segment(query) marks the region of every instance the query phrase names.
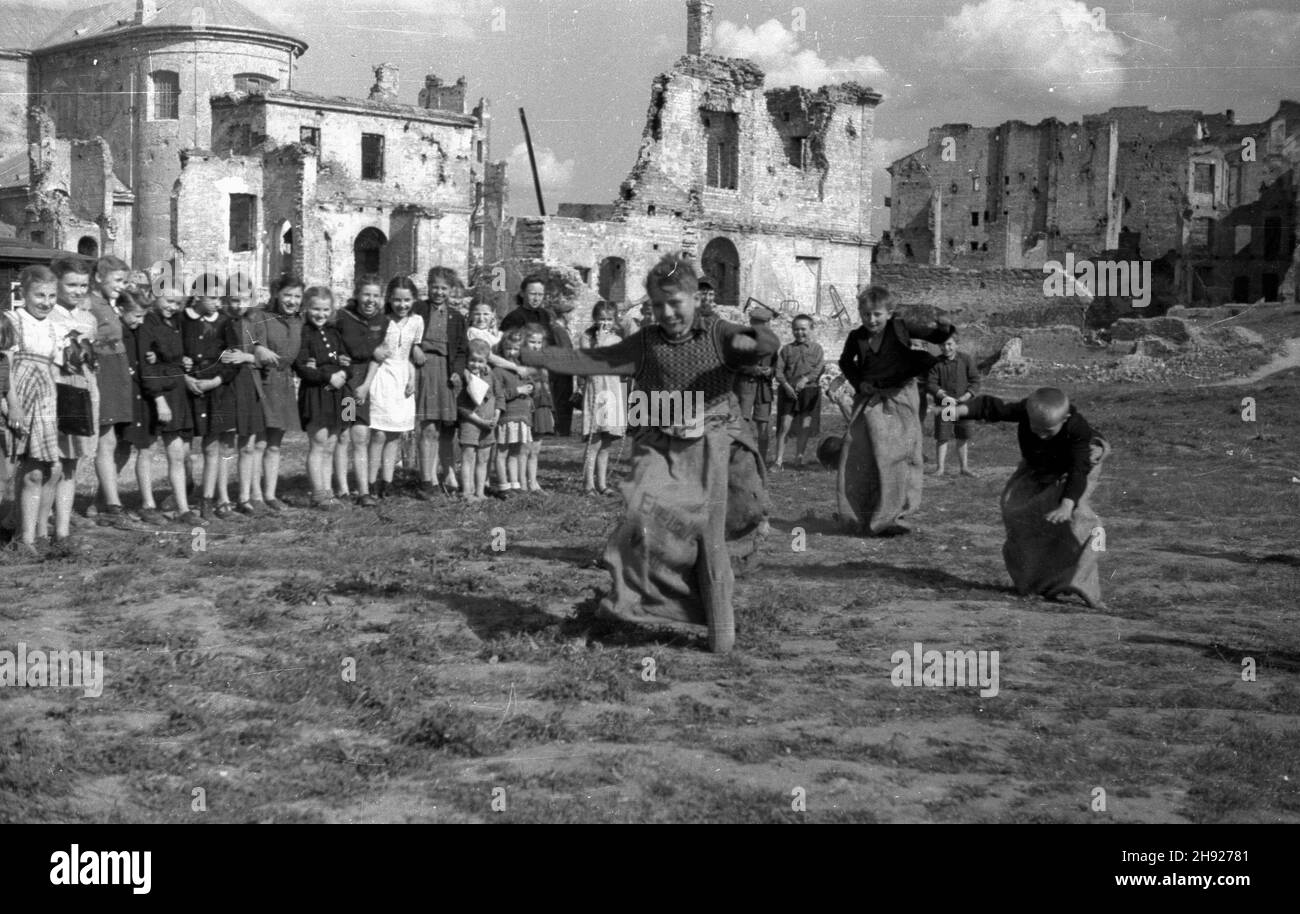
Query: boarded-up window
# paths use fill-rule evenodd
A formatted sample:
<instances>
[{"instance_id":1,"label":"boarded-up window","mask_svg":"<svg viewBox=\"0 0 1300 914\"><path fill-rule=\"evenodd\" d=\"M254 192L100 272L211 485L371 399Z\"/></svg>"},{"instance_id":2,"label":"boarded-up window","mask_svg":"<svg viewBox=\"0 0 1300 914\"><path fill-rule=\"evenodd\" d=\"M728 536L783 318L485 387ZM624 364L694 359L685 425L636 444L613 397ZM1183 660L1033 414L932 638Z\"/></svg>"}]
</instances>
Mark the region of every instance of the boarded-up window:
<instances>
[{"instance_id":1,"label":"boarded-up window","mask_svg":"<svg viewBox=\"0 0 1300 914\"><path fill-rule=\"evenodd\" d=\"M151 84L153 95L153 120L179 120L180 86L179 76L178 72L161 70L151 73Z\"/></svg>"},{"instance_id":2,"label":"boarded-up window","mask_svg":"<svg viewBox=\"0 0 1300 914\"><path fill-rule=\"evenodd\" d=\"M1214 163L1194 163L1193 193L1204 194L1214 194Z\"/></svg>"},{"instance_id":3,"label":"boarded-up window","mask_svg":"<svg viewBox=\"0 0 1300 914\"><path fill-rule=\"evenodd\" d=\"M706 186L727 189L737 189L739 132L737 114L727 112L705 111L702 115L706 136Z\"/></svg>"},{"instance_id":4,"label":"boarded-up window","mask_svg":"<svg viewBox=\"0 0 1300 914\"><path fill-rule=\"evenodd\" d=\"M230 194L230 217L229 248L232 253L247 252L255 249L255 226L256 196L247 194Z\"/></svg>"},{"instance_id":5,"label":"boarded-up window","mask_svg":"<svg viewBox=\"0 0 1300 914\"><path fill-rule=\"evenodd\" d=\"M382 180L384 176L384 136L375 134L362 134L361 142L362 162L362 169L361 178L367 180Z\"/></svg>"}]
</instances>

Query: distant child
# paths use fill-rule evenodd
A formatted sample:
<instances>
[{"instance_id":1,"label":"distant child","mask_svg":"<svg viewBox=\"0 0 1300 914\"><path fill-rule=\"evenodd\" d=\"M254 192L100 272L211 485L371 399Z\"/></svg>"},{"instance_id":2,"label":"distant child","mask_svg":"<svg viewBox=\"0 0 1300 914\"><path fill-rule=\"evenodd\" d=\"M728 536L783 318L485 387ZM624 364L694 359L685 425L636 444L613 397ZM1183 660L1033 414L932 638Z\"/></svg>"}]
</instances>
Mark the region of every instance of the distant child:
<instances>
[{"instance_id":1,"label":"distant child","mask_svg":"<svg viewBox=\"0 0 1300 914\"><path fill-rule=\"evenodd\" d=\"M704 399L703 415L661 418L661 423L635 429L631 477L624 487L628 512L606 547L603 558L612 575L612 592L601 600L598 615L642 624L687 623L707 625L711 650L725 653L734 645L733 560L744 561L757 550L766 502L763 468L749 429L734 410L736 369L776 355L780 345L775 335L763 326L742 327L722 320L707 324L696 319L698 277L689 254L668 254L650 271L645 282L657 323L614 345L582 350L552 348L523 354L524 364L575 375L615 375L635 377L638 391L697 393Z\"/></svg>"},{"instance_id":2,"label":"distant child","mask_svg":"<svg viewBox=\"0 0 1300 914\"><path fill-rule=\"evenodd\" d=\"M611 496L617 494L607 480L609 453L614 443L625 436L627 429L627 390L623 378L617 375L597 375L577 379L577 387L582 396L583 435L586 440L583 471L585 495ZM592 314L593 325L579 336L579 348L584 351L616 345L621 339L613 329L618 309L611 303L602 301L595 305Z\"/></svg>"},{"instance_id":3,"label":"distant child","mask_svg":"<svg viewBox=\"0 0 1300 914\"><path fill-rule=\"evenodd\" d=\"M345 347L341 360L348 372L348 384L353 393L351 402L345 402L342 418L343 423L334 457L334 470L338 498L350 500L349 473L350 463L356 479L359 506L372 507L378 504L369 484L379 467L370 465L370 399L365 383L372 361L382 362L391 354L384 344L390 319L384 307L384 281L378 274L360 274L355 280L352 300L335 314L335 324Z\"/></svg>"},{"instance_id":4,"label":"distant child","mask_svg":"<svg viewBox=\"0 0 1300 914\"><path fill-rule=\"evenodd\" d=\"M254 502L258 512L283 513L288 507L278 497L283 439L286 432L301 431L292 364L300 349L303 321L301 305L305 284L300 277L285 273L271 283L269 305L251 315L256 370L260 376L265 434L256 441L258 455L253 464L261 467L261 502Z\"/></svg>"},{"instance_id":5,"label":"distant child","mask_svg":"<svg viewBox=\"0 0 1300 914\"><path fill-rule=\"evenodd\" d=\"M237 423L235 396L231 385L241 367L222 358L227 352L237 351L238 342L228 316L221 311L222 293L220 278L214 274L203 274L193 282L181 322L184 382L190 395L190 409L195 435L201 441L201 493L198 508L201 517L208 520L213 516L224 519L233 515L233 507L226 501L217 506L216 495L223 454L233 448Z\"/></svg>"},{"instance_id":6,"label":"distant child","mask_svg":"<svg viewBox=\"0 0 1300 914\"><path fill-rule=\"evenodd\" d=\"M190 527L205 526L209 523L189 506L187 486L187 466L191 439L195 429L190 396L186 381L185 354L181 321L182 297L179 291L169 286L162 286L137 334L142 387L150 409L150 433L162 440L168 462L168 479L178 512L177 522Z\"/></svg>"},{"instance_id":7,"label":"distant child","mask_svg":"<svg viewBox=\"0 0 1300 914\"><path fill-rule=\"evenodd\" d=\"M490 350L487 343L480 339L470 339L466 382L458 396L458 411L460 418L458 432L461 449L461 482L462 496L467 503L485 500L488 468L491 457L497 411L493 393L492 372L488 360Z\"/></svg>"},{"instance_id":8,"label":"distant child","mask_svg":"<svg viewBox=\"0 0 1300 914\"><path fill-rule=\"evenodd\" d=\"M755 435L759 452L763 460L767 460L770 423L773 399L773 382L777 352L760 359L753 364L744 366L738 370L735 389L740 405L741 418L751 422ZM761 304L751 307L749 320L751 327L767 329L775 313Z\"/></svg>"},{"instance_id":9,"label":"distant child","mask_svg":"<svg viewBox=\"0 0 1300 914\"><path fill-rule=\"evenodd\" d=\"M869 286L857 296L862 325L849 333L838 365L854 392L854 410L839 458L837 497L839 518L871 535L886 536L908 533L910 529L901 522L921 505L923 457L917 377L927 375L935 357L911 347L912 337L941 345L955 330L948 324L925 325L894 316L895 296L884 286Z\"/></svg>"},{"instance_id":10,"label":"distant child","mask_svg":"<svg viewBox=\"0 0 1300 914\"><path fill-rule=\"evenodd\" d=\"M140 333L147 310L142 299L128 289L124 289L118 294L117 303L132 385L132 420L118 430L118 448L136 452L135 474L142 505L139 516L144 523L155 525L163 524L167 520L158 509L153 496L153 445L155 438L152 428L152 416L143 386L140 341Z\"/></svg>"},{"instance_id":11,"label":"distant child","mask_svg":"<svg viewBox=\"0 0 1300 914\"><path fill-rule=\"evenodd\" d=\"M331 323L334 307L333 293L327 287L313 286L304 291L304 308L306 316L300 351L293 364L301 382L298 395L300 421L309 438L308 473L313 492L311 506L324 510L336 510L344 506L331 489L333 454L343 422L342 415L348 375L342 360L344 356L343 343L337 327Z\"/></svg>"},{"instance_id":12,"label":"distant child","mask_svg":"<svg viewBox=\"0 0 1300 914\"><path fill-rule=\"evenodd\" d=\"M491 350L499 344L501 334L496 328L496 316L492 306L487 302L479 301L473 303L469 310L469 326L467 330L467 337L469 341L479 340L485 342Z\"/></svg>"},{"instance_id":13,"label":"distant child","mask_svg":"<svg viewBox=\"0 0 1300 914\"><path fill-rule=\"evenodd\" d=\"M62 472L55 378L55 361L62 358L63 347L51 318L58 298L58 278L52 270L42 265L26 266L19 277L23 306L0 316L4 324L0 339L9 371L5 400L5 420L9 434L4 461L17 460L16 492L17 526L11 549L30 559L37 557L36 543L43 534L44 516L55 504L57 487ZM55 514L56 536L65 537L70 533L71 500Z\"/></svg>"},{"instance_id":14,"label":"distant child","mask_svg":"<svg viewBox=\"0 0 1300 914\"><path fill-rule=\"evenodd\" d=\"M424 330L420 344L421 356L416 359L417 369L416 416L420 431L419 447L421 479L420 497L429 500L440 489L446 491L459 487L453 462L455 435L458 422L457 399L465 366L468 340L466 319L451 304L452 297L459 294L463 286L456 271L446 266L435 266L428 271L427 300L417 305L414 312L423 320Z\"/></svg>"},{"instance_id":15,"label":"distant child","mask_svg":"<svg viewBox=\"0 0 1300 914\"><path fill-rule=\"evenodd\" d=\"M995 422L1016 422L1022 460L1007 484L1000 499L1007 538L1002 551L1010 577L1020 594L1040 594L1051 600L1073 592L1091 608L1102 606L1098 566L1099 550L1093 547L1102 523L1089 502L1099 479L1101 466L1111 450L1107 441L1094 431L1059 388L1040 388L1024 400L1010 403L988 395L948 407L951 416Z\"/></svg>"},{"instance_id":16,"label":"distant child","mask_svg":"<svg viewBox=\"0 0 1300 914\"><path fill-rule=\"evenodd\" d=\"M365 386L368 392L371 436L369 460L373 493L378 498L386 498L391 492L402 434L415 430L416 420L415 389L416 385L414 358L419 351L419 342L424 334L423 319L412 312L418 298L418 289L408 277L396 276L387 285L385 296L389 319L383 346L386 358L369 362Z\"/></svg>"},{"instance_id":17,"label":"distant child","mask_svg":"<svg viewBox=\"0 0 1300 914\"><path fill-rule=\"evenodd\" d=\"M811 339L813 320L809 315L799 315L792 320L793 342L782 347L776 361L778 432L774 467L783 467L786 440L797 422L795 467L802 466L809 437L819 429L821 398L820 379L825 369L824 353L822 347Z\"/></svg>"},{"instance_id":18,"label":"distant child","mask_svg":"<svg viewBox=\"0 0 1300 914\"><path fill-rule=\"evenodd\" d=\"M976 396L980 382L979 374L968 354L959 351L956 332L944 342L940 359L929 372L926 387L927 395L933 398L942 407L951 403L964 404ZM948 442L955 438L958 443L958 453L961 475L971 477L977 475L969 469L968 455L969 445L974 429L971 420L945 421L942 408L936 413L934 426L937 449L937 476L944 476Z\"/></svg>"},{"instance_id":19,"label":"distant child","mask_svg":"<svg viewBox=\"0 0 1300 914\"><path fill-rule=\"evenodd\" d=\"M139 529L136 519L126 512L120 501L118 478L130 458L131 446L120 440L133 420L135 382L131 375L118 304L119 295L125 288L130 272L129 266L116 256L104 256L96 262L90 290L85 302L96 322L95 349L98 363L97 380L99 405L98 430L95 464L98 487L98 525Z\"/></svg>"},{"instance_id":20,"label":"distant child","mask_svg":"<svg viewBox=\"0 0 1300 914\"><path fill-rule=\"evenodd\" d=\"M533 408L532 395L535 388L533 383L524 381L514 370L498 366L492 371L496 416L497 472L499 483L498 491L503 495L519 494L523 491L522 476L525 459L525 448L532 440L531 425ZM500 345L500 355L508 362L519 362L526 339L523 329L515 328L504 331Z\"/></svg>"},{"instance_id":21,"label":"distant child","mask_svg":"<svg viewBox=\"0 0 1300 914\"><path fill-rule=\"evenodd\" d=\"M257 517L267 512L262 491L262 467L259 460L266 449L258 449L258 443L265 435L265 419L261 372L254 366L257 360L255 350L259 344L255 321L249 317L255 293L251 278L237 272L228 279L224 301L234 343L221 357L224 363L238 367L231 385L235 410L235 435L227 437L222 469L218 479L219 502L216 516L222 516L222 506L228 504L228 478L231 459L238 452L239 496L233 511L239 515Z\"/></svg>"},{"instance_id":22,"label":"distant child","mask_svg":"<svg viewBox=\"0 0 1300 914\"><path fill-rule=\"evenodd\" d=\"M525 455L522 483L526 491L544 494L537 477L543 438L556 436L555 404L548 373L543 369L536 369L532 381L534 387L531 425L533 440L525 446ZM544 348L547 335L546 328L536 324L529 324L524 327L526 350L539 351Z\"/></svg>"}]
</instances>

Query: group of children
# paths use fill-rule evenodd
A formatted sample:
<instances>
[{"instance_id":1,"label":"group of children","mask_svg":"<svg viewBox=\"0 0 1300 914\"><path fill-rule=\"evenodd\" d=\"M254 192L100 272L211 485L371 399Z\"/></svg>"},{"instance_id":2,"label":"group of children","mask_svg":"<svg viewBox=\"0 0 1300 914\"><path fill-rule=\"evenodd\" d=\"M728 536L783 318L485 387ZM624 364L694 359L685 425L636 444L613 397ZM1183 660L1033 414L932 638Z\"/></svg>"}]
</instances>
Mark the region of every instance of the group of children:
<instances>
[{"instance_id":1,"label":"group of children","mask_svg":"<svg viewBox=\"0 0 1300 914\"><path fill-rule=\"evenodd\" d=\"M774 397L780 422L774 470L783 465L785 437L798 422L797 464L819 413L823 357L806 316L792 321L793 342L782 348L768 325L774 315L756 309L746 327L720 319L687 254L666 255L646 277L651 322L619 326L617 308L601 302L574 346L565 321L543 308L545 280L526 277L516 309L498 327L487 303L472 305L468 321L449 304L459 278L446 267L430 270L426 301L408 278L358 277L352 301L339 310L329 289L281 276L265 309L253 309L252 287L239 275L218 289L215 277L201 277L184 300L176 289L161 289L147 303L125 287L127 265L106 257L92 268L74 259L23 271L23 305L0 323L0 385L7 427L6 452L18 465L18 548L32 552L41 536L68 541L77 460L95 456L102 524L124 517L116 481L134 449L145 521L162 520L153 502L150 449L160 437L181 522L285 510L277 494L284 432L306 431L314 505L327 509L341 505L352 473L362 506L390 494L401 436L418 430L423 496L457 485L468 500L484 499L489 468L495 464L500 492L536 491L539 442L564 426L575 405L583 408L585 490L607 495L610 445L626 436L633 444L624 518L603 553L614 582L600 613L632 622L706 624L712 650L728 651L734 640L733 567L753 554L768 529L766 426ZM1018 404L976 395L978 376L957 355L950 324L923 325L897 317L889 290L873 285L858 296L862 326L850 333L839 362L853 404L838 449L838 516L873 536L906 533L904 521L920 504L922 470L919 377L939 403L938 422L958 430L968 420L1017 421L1023 462L1002 496L1008 570L1020 591L1100 601L1095 555L1087 547L1097 520L1088 503L1107 446L1057 389L1042 389ZM629 388L693 394L704 409L690 424L629 426ZM201 443L195 507L186 498L189 441ZM238 452L239 502L228 499L228 460ZM912 347L913 339L944 346L940 360ZM457 438L461 452L458 481L452 459Z\"/></svg>"}]
</instances>

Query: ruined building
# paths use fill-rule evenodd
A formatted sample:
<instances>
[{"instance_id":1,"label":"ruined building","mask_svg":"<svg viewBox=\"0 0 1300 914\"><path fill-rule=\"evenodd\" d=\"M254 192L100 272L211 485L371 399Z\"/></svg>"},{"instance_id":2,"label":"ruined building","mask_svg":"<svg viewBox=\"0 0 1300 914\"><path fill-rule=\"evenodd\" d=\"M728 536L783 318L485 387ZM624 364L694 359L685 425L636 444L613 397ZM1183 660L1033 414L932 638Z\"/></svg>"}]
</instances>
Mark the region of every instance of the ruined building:
<instances>
[{"instance_id":1,"label":"ruined building","mask_svg":"<svg viewBox=\"0 0 1300 914\"><path fill-rule=\"evenodd\" d=\"M183 277L205 268L248 271L263 286L275 272L290 269L343 291L359 270L422 273L437 263L468 273L481 255L483 181L488 152L489 117L485 102L467 113L464 80L449 86L430 76L416 106L398 101L396 68L380 65L369 98L329 98L304 91L295 84L295 63L308 48L232 0L121 0L70 14L43 39L0 53L0 88L10 91L0 121L0 219L20 238L93 255L112 252L140 267L167 262ZM11 121L20 115L27 124L19 132Z\"/></svg>"},{"instance_id":2,"label":"ruined building","mask_svg":"<svg viewBox=\"0 0 1300 914\"><path fill-rule=\"evenodd\" d=\"M1138 107L1120 107L1068 124L1051 118L1033 126L1015 120L992 128L950 123L931 130L927 145L891 164L889 261L980 270L1041 267L1072 252L1078 260L1103 254L1154 261L1180 300L1189 303L1295 299L1300 160L1300 105L1285 100L1271 119L1255 124L1236 124L1232 110L1218 116L1185 110L1160 112Z\"/></svg>"},{"instance_id":3,"label":"ruined building","mask_svg":"<svg viewBox=\"0 0 1300 914\"><path fill-rule=\"evenodd\" d=\"M561 205L557 216L509 219L502 233L500 255L512 290L520 274L541 263L572 268L595 296L619 302L641 299L640 279L663 252L681 248L694 253L717 287L721 304L743 305L750 296L789 312L830 313L830 286L850 304L858 286L868 281L875 242L869 225L874 109L882 96L858 84L764 90L764 73L750 61L711 55L712 3L690 0L687 4L687 52L669 72L654 79L647 121L635 165L612 205Z\"/></svg>"}]
</instances>

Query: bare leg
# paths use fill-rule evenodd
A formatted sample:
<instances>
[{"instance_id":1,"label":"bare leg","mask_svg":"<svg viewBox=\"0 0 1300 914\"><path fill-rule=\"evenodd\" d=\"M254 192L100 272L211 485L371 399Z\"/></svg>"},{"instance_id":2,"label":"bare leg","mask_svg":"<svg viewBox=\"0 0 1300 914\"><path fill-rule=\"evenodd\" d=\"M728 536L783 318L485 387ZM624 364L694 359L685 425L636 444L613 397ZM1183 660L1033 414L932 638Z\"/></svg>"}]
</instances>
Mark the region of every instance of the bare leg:
<instances>
[{"instance_id":1,"label":"bare leg","mask_svg":"<svg viewBox=\"0 0 1300 914\"><path fill-rule=\"evenodd\" d=\"M535 492L544 492L537 479L540 454L542 443L539 439L527 445L527 462L526 485L529 490Z\"/></svg>"},{"instance_id":2,"label":"bare leg","mask_svg":"<svg viewBox=\"0 0 1300 914\"><path fill-rule=\"evenodd\" d=\"M105 506L121 506L117 476L118 468L116 462L117 439L115 425L101 425L97 443L95 461L96 474L99 486L98 501Z\"/></svg>"},{"instance_id":3,"label":"bare leg","mask_svg":"<svg viewBox=\"0 0 1300 914\"><path fill-rule=\"evenodd\" d=\"M184 514L190 510L188 499L186 473L188 463L189 443L177 433L167 433L164 438L168 462L168 472L169 480L179 513Z\"/></svg>"},{"instance_id":4,"label":"bare leg","mask_svg":"<svg viewBox=\"0 0 1300 914\"><path fill-rule=\"evenodd\" d=\"M498 488L504 490L509 488L509 482L507 462L507 445L497 444L494 449L496 473L497 477Z\"/></svg>"},{"instance_id":5,"label":"bare leg","mask_svg":"<svg viewBox=\"0 0 1300 914\"><path fill-rule=\"evenodd\" d=\"M467 501L478 500L478 491L475 482L477 448L462 446L460 471L461 481L462 498Z\"/></svg>"},{"instance_id":6,"label":"bare leg","mask_svg":"<svg viewBox=\"0 0 1300 914\"><path fill-rule=\"evenodd\" d=\"M522 488L520 469L521 456L523 444L518 443L508 445L507 462L507 476L510 487L517 490Z\"/></svg>"},{"instance_id":7,"label":"bare leg","mask_svg":"<svg viewBox=\"0 0 1300 914\"><path fill-rule=\"evenodd\" d=\"M969 441L964 439L958 442L958 455L961 475L966 476L975 476L969 466Z\"/></svg>"},{"instance_id":8,"label":"bare leg","mask_svg":"<svg viewBox=\"0 0 1300 914\"><path fill-rule=\"evenodd\" d=\"M490 446L465 449L474 454L474 491L479 499L486 498L486 489L488 468L490 461L492 448Z\"/></svg>"},{"instance_id":9,"label":"bare leg","mask_svg":"<svg viewBox=\"0 0 1300 914\"><path fill-rule=\"evenodd\" d=\"M779 425L777 437L776 452L774 461L777 466L783 465L786 439L791 429L795 416L787 414L779 417ZM799 449L799 455L802 456L802 445Z\"/></svg>"},{"instance_id":10,"label":"bare leg","mask_svg":"<svg viewBox=\"0 0 1300 914\"><path fill-rule=\"evenodd\" d=\"M351 457L359 457L364 460L364 454L358 452L356 448L350 448L350 436L347 427L339 436L331 456L334 480L338 487L331 485L329 479L326 480L326 488L332 493L336 491L340 494L346 496L349 492L349 466ZM322 491L315 488L314 480L312 484L314 491Z\"/></svg>"},{"instance_id":11,"label":"bare leg","mask_svg":"<svg viewBox=\"0 0 1300 914\"><path fill-rule=\"evenodd\" d=\"M278 485L281 464L284 429L267 429L265 441L259 443L263 450L261 459L264 501L272 501L277 499Z\"/></svg>"},{"instance_id":12,"label":"bare leg","mask_svg":"<svg viewBox=\"0 0 1300 914\"><path fill-rule=\"evenodd\" d=\"M215 499L219 475L222 463L222 440L220 436L207 436L202 442L203 467L202 472L202 497L206 500L211 501Z\"/></svg>"},{"instance_id":13,"label":"bare leg","mask_svg":"<svg viewBox=\"0 0 1300 914\"><path fill-rule=\"evenodd\" d=\"M437 458L441 443L438 425L429 419L421 423L419 447L421 481L425 486L436 486L437 474Z\"/></svg>"},{"instance_id":14,"label":"bare leg","mask_svg":"<svg viewBox=\"0 0 1300 914\"><path fill-rule=\"evenodd\" d=\"M77 460L61 460L62 472L55 484L54 517L54 535L57 540L70 536L70 524L76 489Z\"/></svg>"},{"instance_id":15,"label":"bare leg","mask_svg":"<svg viewBox=\"0 0 1300 914\"><path fill-rule=\"evenodd\" d=\"M765 421L755 421L757 443L758 449L762 459L766 462L768 449L768 434L769 422Z\"/></svg>"},{"instance_id":16,"label":"bare leg","mask_svg":"<svg viewBox=\"0 0 1300 914\"><path fill-rule=\"evenodd\" d=\"M590 493L596 490L595 475L596 459L600 446L601 435L597 433L588 436L584 453L583 474L585 492Z\"/></svg>"},{"instance_id":17,"label":"bare leg","mask_svg":"<svg viewBox=\"0 0 1300 914\"><path fill-rule=\"evenodd\" d=\"M244 503L252 500L253 490L253 483L255 476L260 477L260 467L256 464L257 452L257 436L253 435L238 436L237 442L238 450L239 493L239 502Z\"/></svg>"},{"instance_id":18,"label":"bare leg","mask_svg":"<svg viewBox=\"0 0 1300 914\"><path fill-rule=\"evenodd\" d=\"M798 429L796 433L797 441L797 458L802 462L810 435L812 424L812 416L806 415L799 417Z\"/></svg>"},{"instance_id":19,"label":"bare leg","mask_svg":"<svg viewBox=\"0 0 1300 914\"><path fill-rule=\"evenodd\" d=\"M34 545L38 537L38 527L43 514L43 504L48 489L51 504L53 500L53 481L58 465L24 458L21 464L17 482L16 501L19 511L19 535L22 542L28 545Z\"/></svg>"},{"instance_id":20,"label":"bare leg","mask_svg":"<svg viewBox=\"0 0 1300 914\"><path fill-rule=\"evenodd\" d=\"M937 450L937 463L936 476L942 476L945 472L945 465L948 445L946 441L938 443Z\"/></svg>"},{"instance_id":21,"label":"bare leg","mask_svg":"<svg viewBox=\"0 0 1300 914\"><path fill-rule=\"evenodd\" d=\"M135 474L143 508L149 510L157 510L153 492L153 465L154 449L152 445L149 449L137 450Z\"/></svg>"},{"instance_id":22,"label":"bare leg","mask_svg":"<svg viewBox=\"0 0 1300 914\"><path fill-rule=\"evenodd\" d=\"M608 488L607 479L608 470L609 452L615 439L606 433L601 433L599 447L596 457L596 487L598 491L603 492Z\"/></svg>"},{"instance_id":23,"label":"bare leg","mask_svg":"<svg viewBox=\"0 0 1300 914\"><path fill-rule=\"evenodd\" d=\"M387 432L375 429L368 429L367 457L366 462L368 479L367 480L367 487L371 486L378 480L381 467L383 463L384 451L389 435ZM362 477L358 471L358 482ZM386 477L384 481L392 481Z\"/></svg>"},{"instance_id":24,"label":"bare leg","mask_svg":"<svg viewBox=\"0 0 1300 914\"><path fill-rule=\"evenodd\" d=\"M340 447L347 447L344 443L345 439L350 439L354 456L353 461L358 495L369 495L372 483L378 471L378 462L375 449L371 444L372 430L365 424L357 422L340 434Z\"/></svg>"},{"instance_id":25,"label":"bare leg","mask_svg":"<svg viewBox=\"0 0 1300 914\"><path fill-rule=\"evenodd\" d=\"M401 433L389 433L383 442L382 457L382 478L386 484L391 484L394 478L397 460L401 443Z\"/></svg>"},{"instance_id":26,"label":"bare leg","mask_svg":"<svg viewBox=\"0 0 1300 914\"><path fill-rule=\"evenodd\" d=\"M455 425L444 424L439 427L438 447L439 475L436 479L445 476L446 485L453 490L459 485L454 472Z\"/></svg>"}]
</instances>

